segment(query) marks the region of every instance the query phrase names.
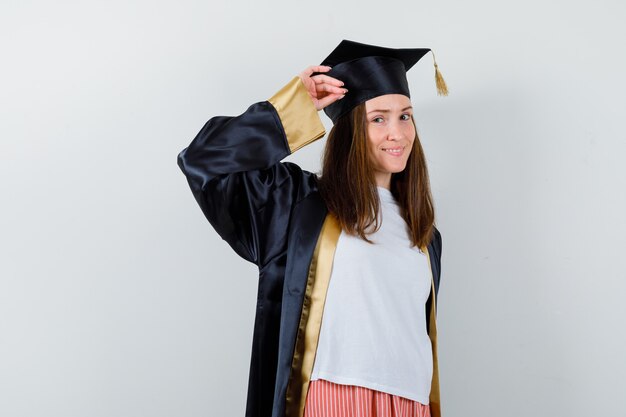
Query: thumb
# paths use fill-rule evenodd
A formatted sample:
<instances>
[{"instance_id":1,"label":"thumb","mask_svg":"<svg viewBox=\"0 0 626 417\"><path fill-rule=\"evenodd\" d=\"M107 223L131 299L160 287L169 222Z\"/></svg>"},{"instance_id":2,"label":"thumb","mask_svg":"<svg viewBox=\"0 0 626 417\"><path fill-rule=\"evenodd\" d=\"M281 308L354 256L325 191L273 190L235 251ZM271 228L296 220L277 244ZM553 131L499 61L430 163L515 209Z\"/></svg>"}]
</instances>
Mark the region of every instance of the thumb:
<instances>
[{"instance_id":1,"label":"thumb","mask_svg":"<svg viewBox=\"0 0 626 417\"><path fill-rule=\"evenodd\" d=\"M317 110L321 110L328 106L329 105L345 97L345 94L341 95L337 94L331 94L321 99L319 99L316 106Z\"/></svg>"}]
</instances>

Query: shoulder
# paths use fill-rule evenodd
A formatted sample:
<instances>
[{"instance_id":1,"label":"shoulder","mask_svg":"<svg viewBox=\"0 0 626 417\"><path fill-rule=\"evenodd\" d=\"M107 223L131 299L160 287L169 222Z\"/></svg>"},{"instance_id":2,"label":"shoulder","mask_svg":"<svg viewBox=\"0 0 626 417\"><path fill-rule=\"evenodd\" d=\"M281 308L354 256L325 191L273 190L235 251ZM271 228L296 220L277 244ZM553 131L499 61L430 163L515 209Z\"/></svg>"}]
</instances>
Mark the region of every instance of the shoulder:
<instances>
[{"instance_id":1,"label":"shoulder","mask_svg":"<svg viewBox=\"0 0 626 417\"><path fill-rule=\"evenodd\" d=\"M431 244L436 253L439 258L441 257L442 245L442 237L441 233L437 227L433 225L433 234L431 240Z\"/></svg>"}]
</instances>

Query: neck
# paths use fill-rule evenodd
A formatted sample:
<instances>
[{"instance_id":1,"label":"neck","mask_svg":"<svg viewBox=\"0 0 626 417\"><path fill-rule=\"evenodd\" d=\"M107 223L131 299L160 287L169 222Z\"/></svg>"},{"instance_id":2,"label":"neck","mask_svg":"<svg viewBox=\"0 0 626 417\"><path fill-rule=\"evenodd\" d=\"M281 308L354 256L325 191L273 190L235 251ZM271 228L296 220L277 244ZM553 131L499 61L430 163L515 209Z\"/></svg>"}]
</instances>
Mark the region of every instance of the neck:
<instances>
[{"instance_id":1,"label":"neck","mask_svg":"<svg viewBox=\"0 0 626 417\"><path fill-rule=\"evenodd\" d=\"M383 188L390 190L391 177L391 173L376 172L375 177L376 185Z\"/></svg>"}]
</instances>

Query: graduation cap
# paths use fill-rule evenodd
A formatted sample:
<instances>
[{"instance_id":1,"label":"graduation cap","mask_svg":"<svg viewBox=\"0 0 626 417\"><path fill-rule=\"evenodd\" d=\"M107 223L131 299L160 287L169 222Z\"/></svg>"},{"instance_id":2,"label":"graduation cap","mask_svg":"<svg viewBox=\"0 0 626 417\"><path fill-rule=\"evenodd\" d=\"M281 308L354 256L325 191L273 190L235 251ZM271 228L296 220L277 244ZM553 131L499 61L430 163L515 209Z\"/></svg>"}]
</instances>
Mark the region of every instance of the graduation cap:
<instances>
[{"instance_id":1,"label":"graduation cap","mask_svg":"<svg viewBox=\"0 0 626 417\"><path fill-rule=\"evenodd\" d=\"M412 48L398 49L375 46L347 40L343 40L321 64L332 67L326 74L342 81L348 92L345 97L324 108L325 112L335 124L338 118L346 114L356 106L374 97L387 94L402 94L410 97L406 72L427 53L432 51L428 48ZM435 62L435 75L438 95L448 95L448 90Z\"/></svg>"}]
</instances>

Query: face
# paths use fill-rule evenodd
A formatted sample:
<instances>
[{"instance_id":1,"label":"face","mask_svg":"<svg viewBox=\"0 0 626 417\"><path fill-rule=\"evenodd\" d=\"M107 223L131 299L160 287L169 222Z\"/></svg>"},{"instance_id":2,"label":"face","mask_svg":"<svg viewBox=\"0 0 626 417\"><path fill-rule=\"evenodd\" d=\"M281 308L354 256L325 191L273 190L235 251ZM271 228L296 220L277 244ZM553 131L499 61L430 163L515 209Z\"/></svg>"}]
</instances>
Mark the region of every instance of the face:
<instances>
[{"instance_id":1,"label":"face","mask_svg":"<svg viewBox=\"0 0 626 417\"><path fill-rule=\"evenodd\" d=\"M416 133L412 120L412 109L410 99L402 94L388 94L371 99L365 102L367 123L368 143L368 149L370 157L370 162L374 168L377 185L389 189L391 180L391 174L400 172L404 170L414 142Z\"/></svg>"}]
</instances>

